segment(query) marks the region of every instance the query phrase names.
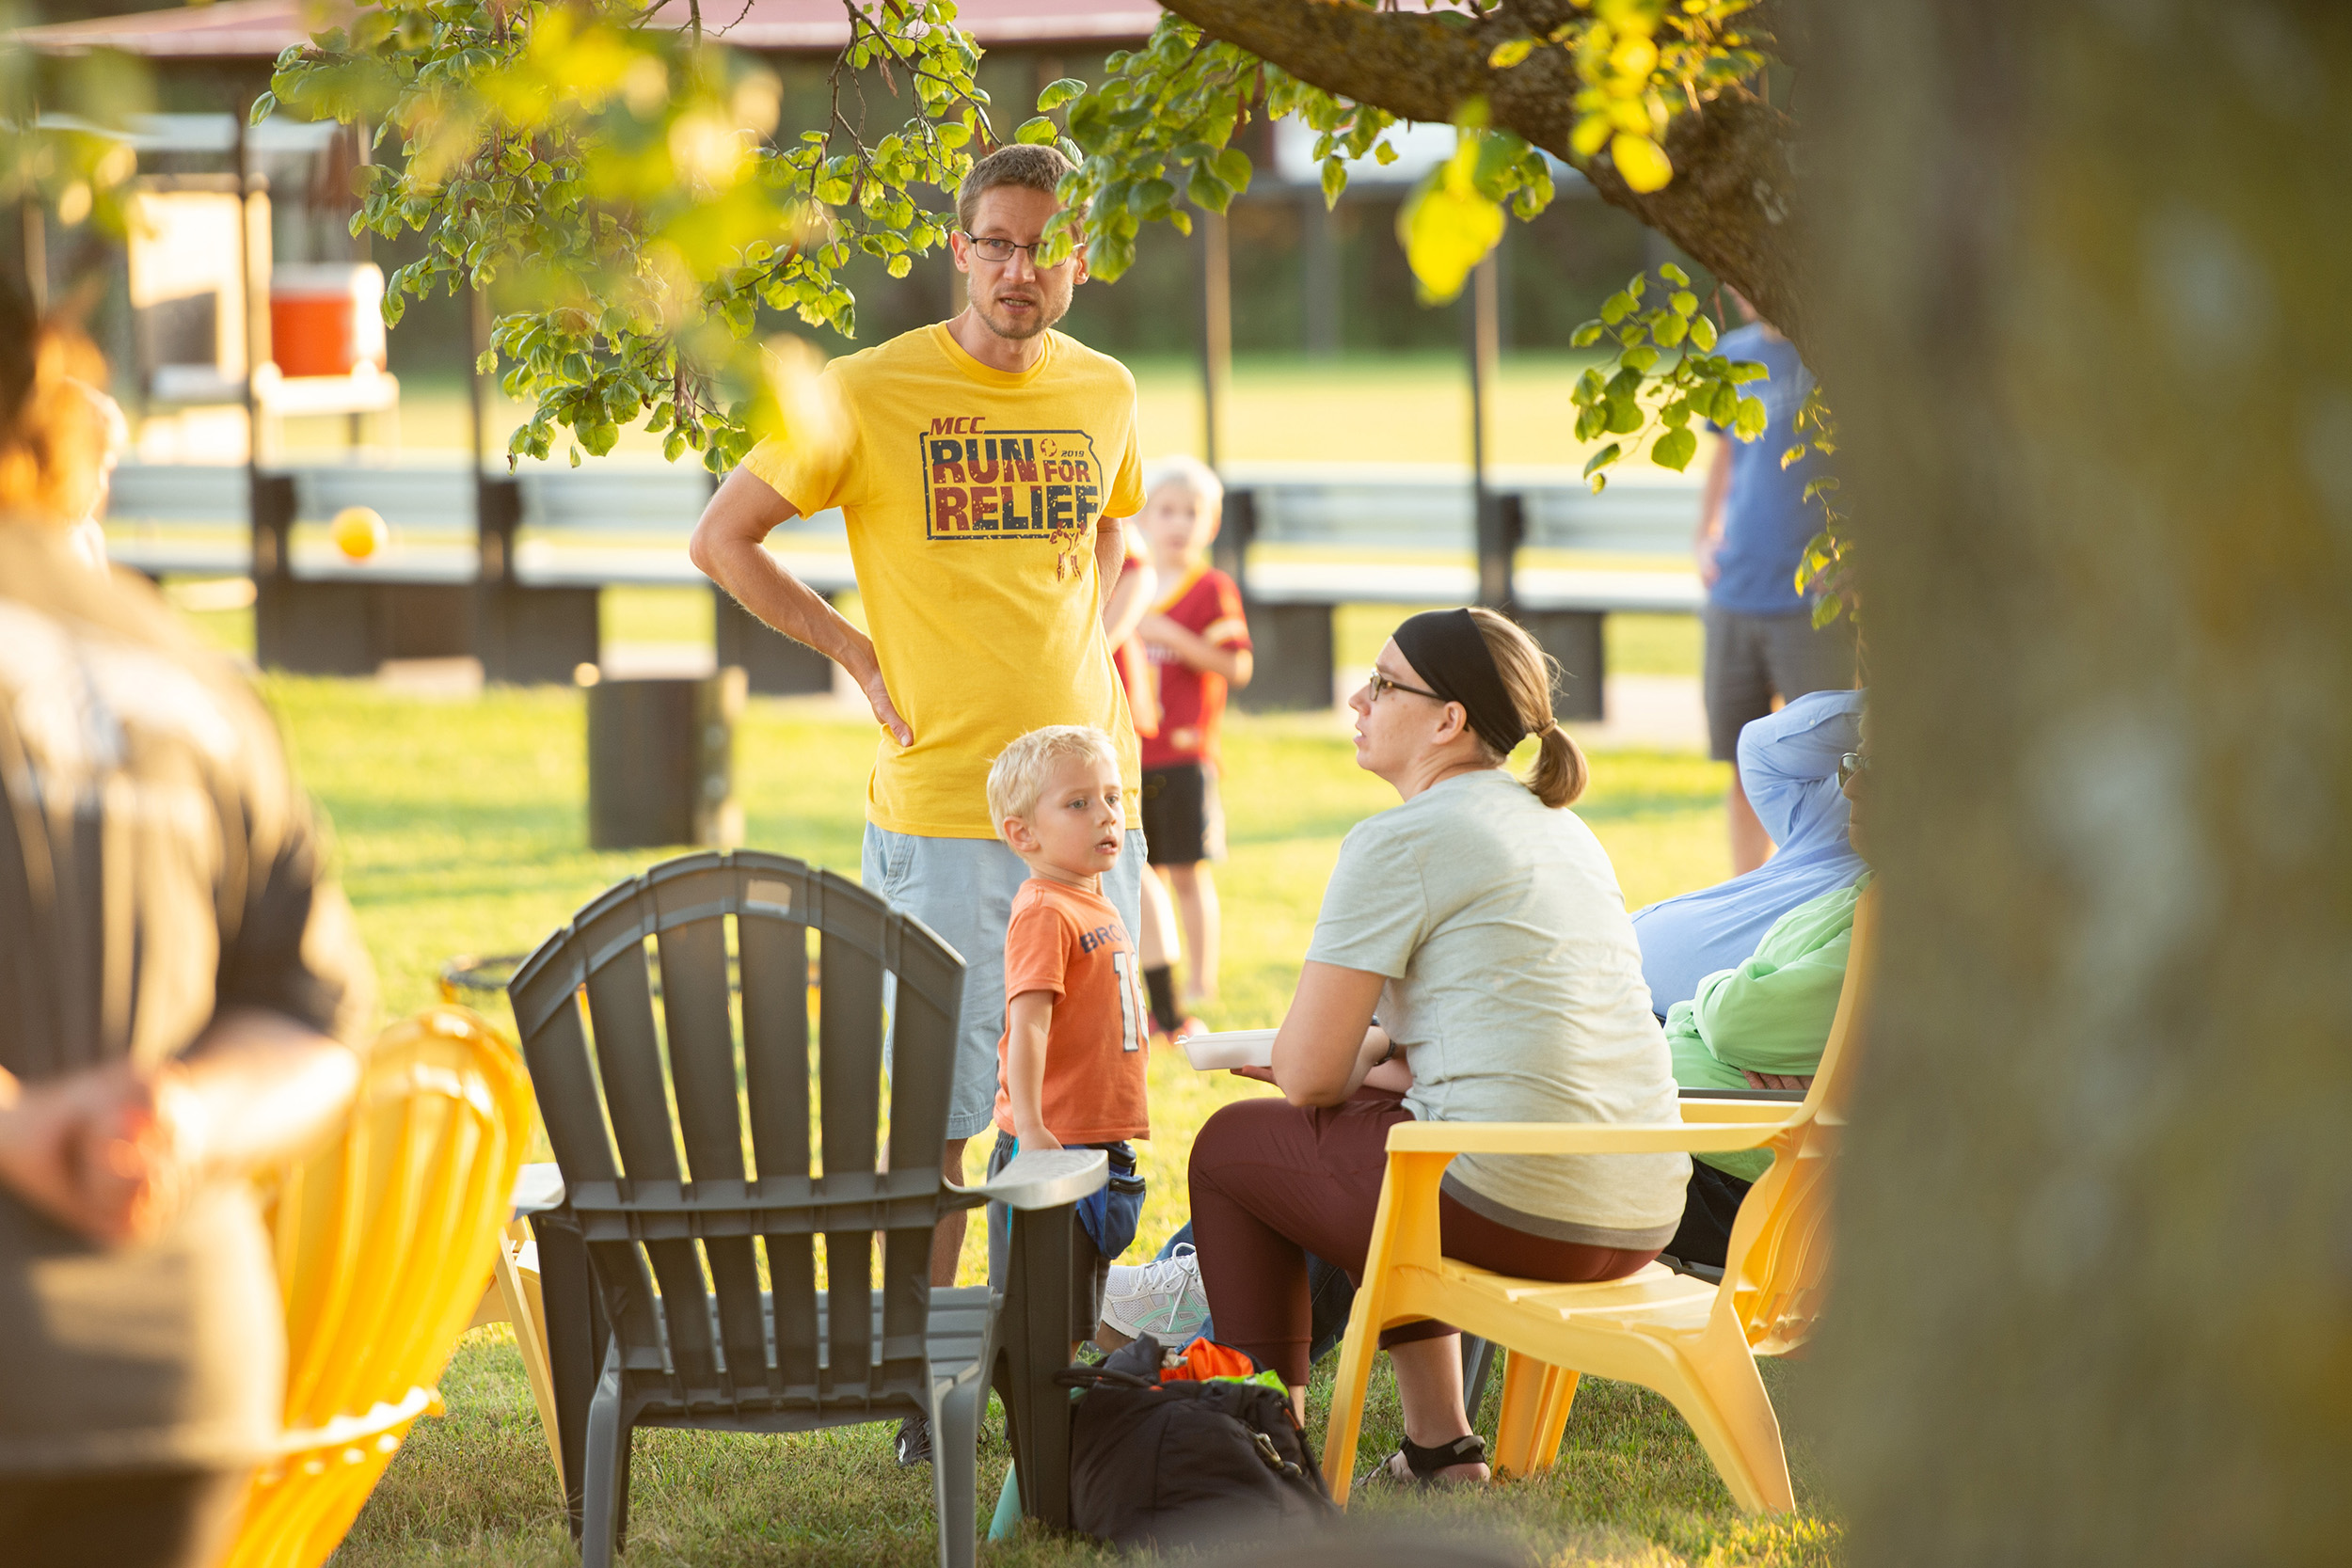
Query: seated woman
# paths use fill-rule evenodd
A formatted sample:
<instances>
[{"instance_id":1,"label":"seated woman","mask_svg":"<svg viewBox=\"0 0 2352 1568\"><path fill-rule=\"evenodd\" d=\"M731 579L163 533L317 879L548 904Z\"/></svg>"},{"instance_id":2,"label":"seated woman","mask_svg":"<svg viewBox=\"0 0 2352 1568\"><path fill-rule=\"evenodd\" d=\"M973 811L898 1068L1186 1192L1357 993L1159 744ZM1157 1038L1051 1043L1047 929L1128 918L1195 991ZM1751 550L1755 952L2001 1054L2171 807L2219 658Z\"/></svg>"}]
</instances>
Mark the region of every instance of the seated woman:
<instances>
[{"instance_id":1,"label":"seated woman","mask_svg":"<svg viewBox=\"0 0 2352 1568\"><path fill-rule=\"evenodd\" d=\"M1857 903L1870 878L1866 865L1859 880L1807 900L1775 921L1747 960L1699 979L1694 998L1672 1004L1664 1022L1676 1079L1681 1089L1807 1089L1826 1046L1843 990ZM1724 1268L1732 1225L1750 1187L1772 1164L1770 1150L1752 1149L1695 1155L1682 1223L1664 1251L1676 1264ZM1858 863L1864 852L1864 752L1843 754L1836 776L1850 808L1847 833Z\"/></svg>"},{"instance_id":2,"label":"seated woman","mask_svg":"<svg viewBox=\"0 0 2352 1568\"><path fill-rule=\"evenodd\" d=\"M1551 718L1549 661L1519 627L1485 610L1418 614L1400 626L1354 698L1358 764L1394 785L1405 804L1358 824L1344 842L1268 1073L1286 1097L1232 1103L1208 1119L1191 1151L1190 1196L1200 1266L1219 1337L1280 1372L1303 1415L1311 1332L1307 1254L1361 1274L1383 1179L1388 1129L1406 1119L1657 1123L1677 1117L1669 1060L1612 863L1588 828L1565 807L1585 784L1584 758ZM1445 1253L1478 1266L1562 1283L1616 1278L1645 1266L1676 1230L1690 1166L1684 1154L1459 1157L1445 1174L1440 1206ZM1484 1447L1464 1423L1458 1337L1447 1324L1422 1321L1384 1332L1402 1396L1407 1439L1389 1468L1397 1478L1484 1479ZM1504 768L1509 752L1531 733L1542 738L1534 775L1523 784Z\"/></svg>"}]
</instances>

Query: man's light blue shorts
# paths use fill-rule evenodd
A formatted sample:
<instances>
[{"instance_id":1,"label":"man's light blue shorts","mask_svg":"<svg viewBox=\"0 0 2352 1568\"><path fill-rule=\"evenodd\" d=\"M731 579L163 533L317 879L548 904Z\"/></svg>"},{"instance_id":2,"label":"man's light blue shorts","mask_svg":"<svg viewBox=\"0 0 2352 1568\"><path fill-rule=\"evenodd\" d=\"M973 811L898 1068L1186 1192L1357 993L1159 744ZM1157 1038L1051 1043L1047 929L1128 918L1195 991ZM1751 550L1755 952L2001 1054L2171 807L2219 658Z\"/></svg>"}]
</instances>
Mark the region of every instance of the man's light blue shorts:
<instances>
[{"instance_id":1,"label":"man's light blue shorts","mask_svg":"<svg viewBox=\"0 0 2352 1568\"><path fill-rule=\"evenodd\" d=\"M958 952L966 963L957 1059L946 1134L950 1139L973 1137L991 1127L997 1086L997 1047L1005 1028L1004 946L1012 900L1029 875L1027 866L997 839L924 837L896 832L868 823L863 840L861 880L894 907L917 918ZM1104 878L1104 890L1135 942L1140 942L1141 880L1146 860L1146 837L1140 828L1128 830L1120 861Z\"/></svg>"}]
</instances>

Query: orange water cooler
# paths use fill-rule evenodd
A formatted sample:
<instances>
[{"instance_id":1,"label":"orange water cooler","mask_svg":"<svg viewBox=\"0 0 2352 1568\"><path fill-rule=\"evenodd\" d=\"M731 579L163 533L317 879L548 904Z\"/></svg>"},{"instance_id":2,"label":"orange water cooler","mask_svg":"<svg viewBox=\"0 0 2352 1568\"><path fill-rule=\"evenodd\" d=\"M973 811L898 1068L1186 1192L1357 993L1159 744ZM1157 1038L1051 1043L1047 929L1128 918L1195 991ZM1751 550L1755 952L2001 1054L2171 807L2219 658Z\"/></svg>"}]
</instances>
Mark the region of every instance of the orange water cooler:
<instances>
[{"instance_id":1,"label":"orange water cooler","mask_svg":"<svg viewBox=\"0 0 2352 1568\"><path fill-rule=\"evenodd\" d=\"M382 313L384 277L374 263L292 264L275 269L270 279L270 318L272 356L285 377L341 377L386 368L386 340Z\"/></svg>"}]
</instances>

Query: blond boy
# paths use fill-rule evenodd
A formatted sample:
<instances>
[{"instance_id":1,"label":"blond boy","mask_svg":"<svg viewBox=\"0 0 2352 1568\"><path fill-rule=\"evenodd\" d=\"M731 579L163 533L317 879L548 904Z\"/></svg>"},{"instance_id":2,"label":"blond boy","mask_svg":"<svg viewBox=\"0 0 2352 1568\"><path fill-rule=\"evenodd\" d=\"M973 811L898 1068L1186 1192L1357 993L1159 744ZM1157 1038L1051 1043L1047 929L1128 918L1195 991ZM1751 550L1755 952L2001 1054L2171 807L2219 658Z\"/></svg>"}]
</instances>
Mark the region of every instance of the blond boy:
<instances>
[{"instance_id":1,"label":"blond boy","mask_svg":"<svg viewBox=\"0 0 2352 1568\"><path fill-rule=\"evenodd\" d=\"M1096 1146L1111 1156L1110 1184L1078 1206L1097 1302L1108 1265L1133 1240L1144 1192L1128 1139L1149 1136L1146 1082L1147 1012L1129 930L1101 885L1124 850L1125 795L1118 754L1106 734L1087 726L1057 724L1018 737L994 761L987 782L988 807L1000 837L1031 871L1014 898L1005 943L1006 1028L1001 1039L992 1176L1022 1150ZM991 1223L992 1277L1001 1277L1006 1233L1002 1223Z\"/></svg>"}]
</instances>

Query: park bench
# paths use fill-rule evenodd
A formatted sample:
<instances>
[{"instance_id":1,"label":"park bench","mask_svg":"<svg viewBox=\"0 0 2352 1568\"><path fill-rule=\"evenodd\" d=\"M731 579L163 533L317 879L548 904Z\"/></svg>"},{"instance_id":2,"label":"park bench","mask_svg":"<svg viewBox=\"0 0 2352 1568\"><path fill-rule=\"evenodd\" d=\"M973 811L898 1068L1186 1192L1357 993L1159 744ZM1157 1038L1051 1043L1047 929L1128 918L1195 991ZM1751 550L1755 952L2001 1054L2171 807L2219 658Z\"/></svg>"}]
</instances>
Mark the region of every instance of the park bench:
<instances>
[{"instance_id":1,"label":"park bench","mask_svg":"<svg viewBox=\"0 0 2352 1568\"><path fill-rule=\"evenodd\" d=\"M116 561L154 577L252 577L259 662L301 673L368 674L386 659L476 655L495 681L565 681L601 657L598 596L612 587L690 588L713 594L715 662L744 667L752 692L792 695L831 690L834 668L823 657L771 632L695 571L682 546L711 489L708 476L694 467L604 462L575 469L552 463L474 478L462 467L315 465L265 472L251 480L244 467L126 465L117 472L109 544ZM1408 609L1483 602L1515 612L1568 673L1563 717L1600 717L1603 618L1618 612L1695 612L1704 595L1688 572L1518 567L1519 547L1656 556L1683 550L1696 510L1695 486L1680 481L1618 483L1597 497L1568 473L1502 469L1483 508L1455 470L1434 467L1234 466L1217 561L1242 583L1258 650L1256 680L1237 699L1251 709L1325 708L1334 701L1333 612L1341 604L1375 603ZM769 544L787 569L828 598L855 589L837 512L779 529ZM364 563L295 531L356 504L373 508L396 530L392 546ZM1473 537L1481 544L1477 566L1331 559L1339 549L1444 553Z\"/></svg>"}]
</instances>

